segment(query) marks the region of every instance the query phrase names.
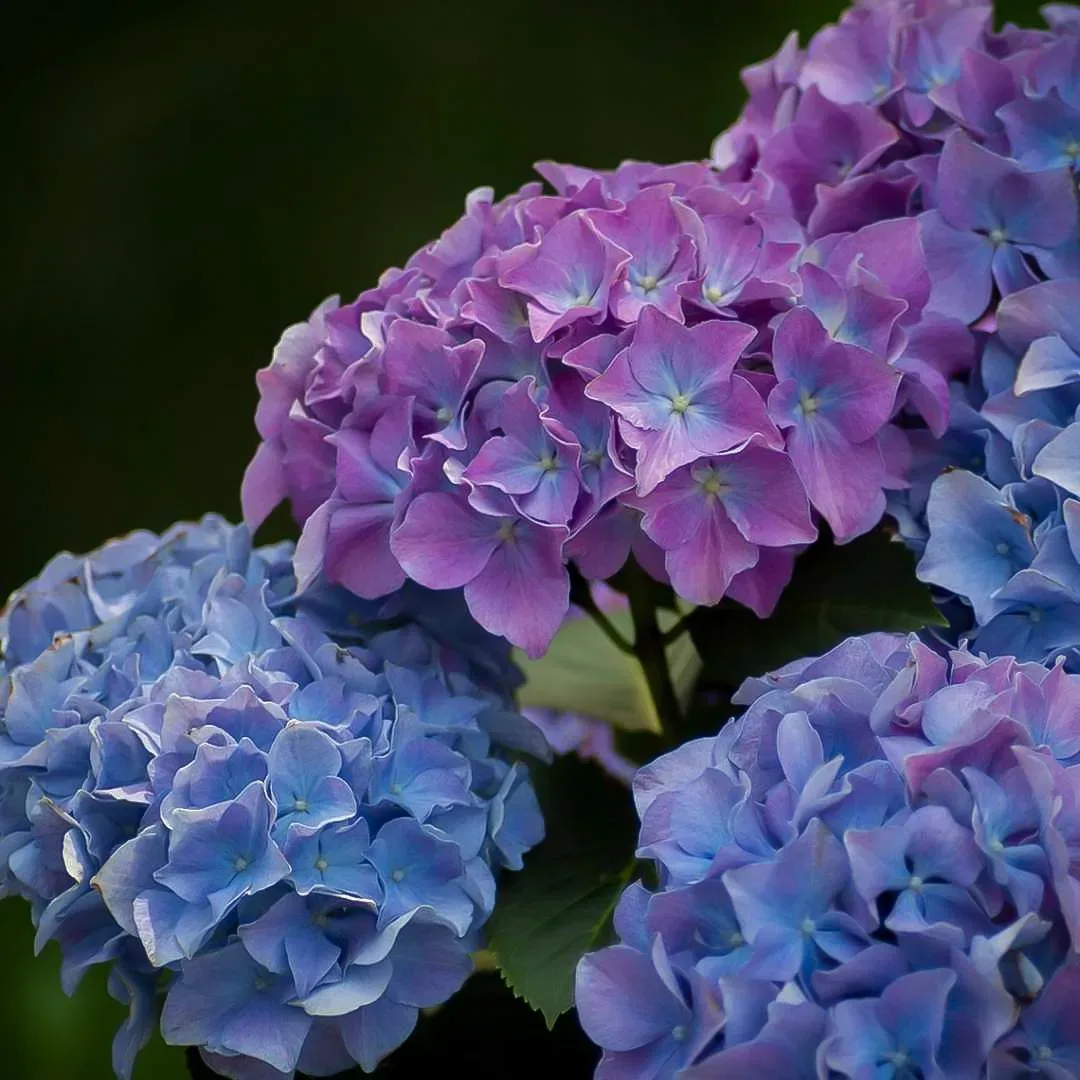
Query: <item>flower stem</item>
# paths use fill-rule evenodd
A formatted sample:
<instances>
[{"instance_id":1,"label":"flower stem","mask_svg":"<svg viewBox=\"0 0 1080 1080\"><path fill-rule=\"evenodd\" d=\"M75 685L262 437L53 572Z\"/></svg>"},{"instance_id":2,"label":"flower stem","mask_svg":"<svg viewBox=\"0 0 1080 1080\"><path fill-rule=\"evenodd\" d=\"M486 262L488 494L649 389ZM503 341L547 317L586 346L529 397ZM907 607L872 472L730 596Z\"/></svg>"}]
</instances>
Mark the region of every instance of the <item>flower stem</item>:
<instances>
[{"instance_id":1,"label":"flower stem","mask_svg":"<svg viewBox=\"0 0 1080 1080\"><path fill-rule=\"evenodd\" d=\"M589 584L575 567L570 566L571 588L570 600L573 604L587 613L610 641L622 652L629 655L635 655L634 645L625 638L595 602Z\"/></svg>"},{"instance_id":2,"label":"flower stem","mask_svg":"<svg viewBox=\"0 0 1080 1080\"><path fill-rule=\"evenodd\" d=\"M690 621L689 616L683 616L663 634L663 638L665 645L671 644L677 640L685 633L689 631L690 625Z\"/></svg>"},{"instance_id":3,"label":"flower stem","mask_svg":"<svg viewBox=\"0 0 1080 1080\"><path fill-rule=\"evenodd\" d=\"M660 627L650 579L636 564L631 563L627 569L628 596L635 634L633 651L641 665L661 726L667 729L678 729L681 719L681 710L669 670L665 648L665 636Z\"/></svg>"}]
</instances>

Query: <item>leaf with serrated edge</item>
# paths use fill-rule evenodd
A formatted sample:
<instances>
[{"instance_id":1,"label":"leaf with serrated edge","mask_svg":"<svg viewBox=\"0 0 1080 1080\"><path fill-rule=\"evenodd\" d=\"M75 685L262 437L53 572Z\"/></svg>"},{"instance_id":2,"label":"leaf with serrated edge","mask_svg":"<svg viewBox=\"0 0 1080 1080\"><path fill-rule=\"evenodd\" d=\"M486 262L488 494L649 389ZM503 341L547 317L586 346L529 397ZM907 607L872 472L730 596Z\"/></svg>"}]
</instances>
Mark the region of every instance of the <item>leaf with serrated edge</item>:
<instances>
[{"instance_id":1,"label":"leaf with serrated edge","mask_svg":"<svg viewBox=\"0 0 1080 1080\"><path fill-rule=\"evenodd\" d=\"M628 791L592 763L568 756L557 761L538 782L548 836L526 859L524 871L502 878L497 906L488 927L489 946L504 979L513 992L543 1014L549 1027L571 1006L574 974L579 956L606 943L615 903L633 873L637 823Z\"/></svg>"}]
</instances>

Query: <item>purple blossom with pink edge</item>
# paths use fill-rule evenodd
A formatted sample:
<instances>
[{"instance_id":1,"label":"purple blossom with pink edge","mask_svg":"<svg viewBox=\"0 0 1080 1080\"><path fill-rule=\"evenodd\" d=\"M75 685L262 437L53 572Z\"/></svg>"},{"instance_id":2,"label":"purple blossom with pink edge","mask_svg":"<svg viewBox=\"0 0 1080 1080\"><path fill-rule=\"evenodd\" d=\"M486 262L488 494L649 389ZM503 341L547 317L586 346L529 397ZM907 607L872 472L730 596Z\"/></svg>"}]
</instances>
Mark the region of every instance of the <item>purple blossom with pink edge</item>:
<instances>
[{"instance_id":1,"label":"purple blossom with pink edge","mask_svg":"<svg viewBox=\"0 0 1080 1080\"><path fill-rule=\"evenodd\" d=\"M865 348L835 340L809 308L798 307L783 317L775 333L774 366L779 381L768 397L769 413L778 426L788 431L788 453L813 505L821 512L841 542L866 531L881 518L885 505L885 464L877 437L892 413L900 376L884 359Z\"/></svg>"},{"instance_id":2,"label":"purple blossom with pink edge","mask_svg":"<svg viewBox=\"0 0 1080 1080\"><path fill-rule=\"evenodd\" d=\"M1075 710L1080 678L1053 667L956 651L943 657L915 638L878 634L847 640L822 657L802 660L742 686L733 700L746 710L714 737L693 740L639 770L632 785L641 823L639 857L654 861L657 887L629 886L613 916L619 943L581 958L575 999L583 1028L604 1052L596 1076L635 1080L739 1076L929 1078L1072 1077L1080 1060L1080 967L1077 962L1080 863L1074 854L1080 821L1080 737Z\"/></svg>"},{"instance_id":3,"label":"purple blossom with pink edge","mask_svg":"<svg viewBox=\"0 0 1080 1080\"><path fill-rule=\"evenodd\" d=\"M542 655L565 615L569 602L569 579L560 553L568 533L565 527L545 527L525 518L504 495L502 512L492 512L497 501L486 502L484 511L474 508L462 493L428 492L414 498L392 539L392 550L408 576L432 589L464 588L465 599L478 621L488 630L506 635L533 657Z\"/></svg>"},{"instance_id":4,"label":"purple blossom with pink edge","mask_svg":"<svg viewBox=\"0 0 1080 1080\"><path fill-rule=\"evenodd\" d=\"M737 361L755 334L754 328L732 321L710 321L688 329L651 308L642 314L632 344L612 361L605 371L590 383L586 395L610 406L621 419L620 433L637 452L638 494L645 495L674 470L711 454L721 453L760 435L767 445L779 445L780 437L770 423L760 396L749 381L733 372Z\"/></svg>"},{"instance_id":5,"label":"purple blossom with pink edge","mask_svg":"<svg viewBox=\"0 0 1080 1080\"><path fill-rule=\"evenodd\" d=\"M816 536L805 492L788 455L767 447L755 438L749 445L683 467L637 503L644 513L641 528L665 553L665 567L677 592L694 603L714 604L728 592L734 578L758 565L762 548L785 549L808 545Z\"/></svg>"}]
</instances>

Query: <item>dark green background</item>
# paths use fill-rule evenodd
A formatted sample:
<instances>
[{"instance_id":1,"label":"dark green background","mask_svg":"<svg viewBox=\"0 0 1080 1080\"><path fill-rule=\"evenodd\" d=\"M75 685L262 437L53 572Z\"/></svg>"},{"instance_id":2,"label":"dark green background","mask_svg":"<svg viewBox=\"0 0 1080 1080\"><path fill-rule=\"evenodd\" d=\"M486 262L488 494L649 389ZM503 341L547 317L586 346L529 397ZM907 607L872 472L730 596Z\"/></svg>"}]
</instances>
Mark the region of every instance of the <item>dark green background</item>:
<instances>
[{"instance_id":1,"label":"dark green background","mask_svg":"<svg viewBox=\"0 0 1080 1080\"><path fill-rule=\"evenodd\" d=\"M520 0L306 3L301 0L118 4L33 2L3 17L0 307L4 483L0 595L33 574L56 549L85 550L134 527L158 528L212 509L237 517L239 478L255 444L253 376L282 330L333 291L349 298L455 220L469 188L491 183L501 195L529 179L531 162L545 157L606 167L627 156L668 162L701 156L740 107L739 68L772 52L793 25L805 34L840 11L838 0L557 3ZM104 996L102 979L91 978L71 1001L60 995L54 951L32 960L26 906L14 899L0 904L0 1076L49 1080L109 1076L109 1043L119 1010ZM482 1039L452 1012L428 1038L440 1047L433 1074L453 1063L477 1076L502 1074L536 1058L539 1027L481 982L482 1013L491 1019ZM179 1056L156 1041L140 1060L139 1079L184 1076ZM1031 22L1035 4L1018 0L998 6L1002 15ZM566 1076L586 1071L565 1030ZM422 1077L430 1071L416 1053L393 1072Z\"/></svg>"}]
</instances>

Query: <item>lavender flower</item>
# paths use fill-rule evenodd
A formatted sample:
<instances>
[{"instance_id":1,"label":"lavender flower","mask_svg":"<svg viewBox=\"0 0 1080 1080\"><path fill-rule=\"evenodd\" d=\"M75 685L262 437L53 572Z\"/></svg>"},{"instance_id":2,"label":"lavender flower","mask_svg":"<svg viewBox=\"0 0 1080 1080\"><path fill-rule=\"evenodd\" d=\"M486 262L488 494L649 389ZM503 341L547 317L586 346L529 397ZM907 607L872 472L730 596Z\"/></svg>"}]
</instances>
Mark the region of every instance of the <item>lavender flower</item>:
<instances>
[{"instance_id":1,"label":"lavender flower","mask_svg":"<svg viewBox=\"0 0 1080 1080\"><path fill-rule=\"evenodd\" d=\"M1071 1077L1080 1058L1080 1029L1070 1019L1080 1006L1078 875L1076 861L1079 675L1007 657L991 660L958 650L943 658L913 637L870 635L744 684L734 699L747 710L716 737L693 740L640 770L632 785L642 824L638 856L654 860L660 886L653 892L636 883L624 892L614 916L620 943L582 958L577 971L577 1008L585 1031L605 1050L597 1077L700 1078L755 1074L764 1077Z\"/></svg>"},{"instance_id":2,"label":"lavender flower","mask_svg":"<svg viewBox=\"0 0 1080 1080\"><path fill-rule=\"evenodd\" d=\"M794 308L770 321L772 370L781 381L768 393L769 410L811 504L841 541L867 528L887 509L920 557L919 576L937 589L951 623L950 642L967 640L985 653L1080 666L1080 491L1078 406L1080 402L1080 255L1076 175L1080 154L1076 77L1080 46L1074 9L1060 4L1044 9L1049 30L993 29L992 6L981 0L864 0L812 38L804 52L791 37L775 58L744 73L750 99L738 121L713 144L720 189L759 197L799 222L800 230L768 218L773 245L802 245L792 263ZM750 261L738 252L750 241L730 233L739 270Z\"/></svg>"},{"instance_id":3,"label":"lavender flower","mask_svg":"<svg viewBox=\"0 0 1080 1080\"><path fill-rule=\"evenodd\" d=\"M62 979L69 993L93 963L111 963L110 992L130 1006L130 1016L114 1043L115 1072L126 1078L154 1020L157 988L169 974L161 1027L167 1042L197 1046L213 1069L240 1080L305 1071L324 1075L360 1064L367 1071L408 1036L421 1008L441 1003L467 978L502 867L521 868L521 855L542 838L543 826L526 767L504 751L547 753L535 728L513 711L507 646L476 628L452 596L434 598L411 585L391 598L366 605L317 582L297 597L289 544L252 551L247 531L211 517L163 534L136 533L83 558L62 554L12 598L0 622L5 679L0 690L0 890L30 900L39 947L55 938L63 954Z\"/></svg>"}]
</instances>

